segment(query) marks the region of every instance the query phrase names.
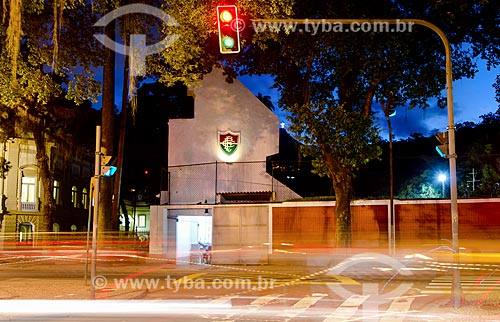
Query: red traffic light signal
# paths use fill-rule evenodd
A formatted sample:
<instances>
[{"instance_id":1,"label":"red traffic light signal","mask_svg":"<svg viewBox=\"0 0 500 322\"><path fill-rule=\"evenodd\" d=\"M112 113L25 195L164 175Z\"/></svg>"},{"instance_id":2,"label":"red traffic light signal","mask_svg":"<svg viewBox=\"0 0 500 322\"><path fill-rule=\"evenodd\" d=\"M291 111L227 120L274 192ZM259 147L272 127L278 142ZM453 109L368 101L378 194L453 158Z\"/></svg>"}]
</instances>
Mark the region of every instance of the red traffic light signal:
<instances>
[{"instance_id":1,"label":"red traffic light signal","mask_svg":"<svg viewBox=\"0 0 500 322\"><path fill-rule=\"evenodd\" d=\"M240 53L240 41L239 34L241 26L240 25L241 23L238 18L237 9L236 5L226 5L224 6L217 6L218 31L220 50L220 52L224 54L233 53Z\"/></svg>"}]
</instances>

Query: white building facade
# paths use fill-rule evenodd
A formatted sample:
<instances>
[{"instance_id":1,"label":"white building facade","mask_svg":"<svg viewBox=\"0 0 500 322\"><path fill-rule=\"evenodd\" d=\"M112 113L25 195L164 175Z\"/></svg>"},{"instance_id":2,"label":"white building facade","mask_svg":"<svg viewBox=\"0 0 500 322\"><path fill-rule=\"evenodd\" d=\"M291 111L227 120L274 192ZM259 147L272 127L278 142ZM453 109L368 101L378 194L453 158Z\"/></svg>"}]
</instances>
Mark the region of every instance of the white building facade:
<instances>
[{"instance_id":1,"label":"white building facade","mask_svg":"<svg viewBox=\"0 0 500 322\"><path fill-rule=\"evenodd\" d=\"M274 179L266 171L266 158L279 152L279 118L238 80L228 83L220 70L215 70L204 78L200 86L193 89L195 98L194 119L174 119L169 122L169 204L188 204L207 203L212 204L224 202L220 195L231 193L248 194L262 192L272 193L272 200L283 200L299 197L296 193Z\"/></svg>"}]
</instances>

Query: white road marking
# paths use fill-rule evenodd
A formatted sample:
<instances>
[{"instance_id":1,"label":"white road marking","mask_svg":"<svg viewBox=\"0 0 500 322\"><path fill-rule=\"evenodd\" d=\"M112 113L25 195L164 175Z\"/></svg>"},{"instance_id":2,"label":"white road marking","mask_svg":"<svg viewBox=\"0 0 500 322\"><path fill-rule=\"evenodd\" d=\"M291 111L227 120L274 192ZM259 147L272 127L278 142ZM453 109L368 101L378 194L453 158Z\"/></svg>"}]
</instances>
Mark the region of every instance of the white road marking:
<instances>
[{"instance_id":1,"label":"white road marking","mask_svg":"<svg viewBox=\"0 0 500 322\"><path fill-rule=\"evenodd\" d=\"M273 300L281 296L281 294L267 294L269 295L262 296L256 299L250 303L250 306L258 306L256 307L262 306L267 304Z\"/></svg>"},{"instance_id":2,"label":"white road marking","mask_svg":"<svg viewBox=\"0 0 500 322\"><path fill-rule=\"evenodd\" d=\"M292 307L287 309L282 313L278 316L283 316L288 318L288 320L298 316L299 315L304 312L310 307L316 303L324 297L322 296L306 296L295 303Z\"/></svg>"},{"instance_id":3,"label":"white road marking","mask_svg":"<svg viewBox=\"0 0 500 322\"><path fill-rule=\"evenodd\" d=\"M368 295L353 295L344 301L330 316L326 318L323 322L337 322L341 319L347 319L353 316L366 299L370 296Z\"/></svg>"},{"instance_id":4,"label":"white road marking","mask_svg":"<svg viewBox=\"0 0 500 322\"><path fill-rule=\"evenodd\" d=\"M411 305L415 298L413 297L397 297L391 304L386 312L387 316L382 317L378 322L400 322L404 321L406 314L410 310Z\"/></svg>"}]
</instances>

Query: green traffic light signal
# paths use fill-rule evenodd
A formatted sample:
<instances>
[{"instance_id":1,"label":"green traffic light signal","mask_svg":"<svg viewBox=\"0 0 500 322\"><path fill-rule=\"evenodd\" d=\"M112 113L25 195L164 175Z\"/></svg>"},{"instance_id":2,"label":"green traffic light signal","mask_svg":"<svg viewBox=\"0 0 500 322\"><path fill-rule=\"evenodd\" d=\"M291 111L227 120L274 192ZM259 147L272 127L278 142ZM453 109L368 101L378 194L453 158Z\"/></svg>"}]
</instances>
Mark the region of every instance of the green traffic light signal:
<instances>
[{"instance_id":1,"label":"green traffic light signal","mask_svg":"<svg viewBox=\"0 0 500 322\"><path fill-rule=\"evenodd\" d=\"M116 163L116 157L104 155L101 159L101 170L100 174L105 177L110 177L114 175L117 170Z\"/></svg>"},{"instance_id":2,"label":"green traffic light signal","mask_svg":"<svg viewBox=\"0 0 500 322\"><path fill-rule=\"evenodd\" d=\"M224 36L222 42L223 42L223 46L228 49L232 49L234 47L235 43L235 42L233 38L228 36Z\"/></svg>"},{"instance_id":3,"label":"green traffic light signal","mask_svg":"<svg viewBox=\"0 0 500 322\"><path fill-rule=\"evenodd\" d=\"M447 157L449 153L448 142L448 133L446 132L438 132L435 137L439 141L441 145L436 146L436 150L438 154L442 157Z\"/></svg>"}]
</instances>

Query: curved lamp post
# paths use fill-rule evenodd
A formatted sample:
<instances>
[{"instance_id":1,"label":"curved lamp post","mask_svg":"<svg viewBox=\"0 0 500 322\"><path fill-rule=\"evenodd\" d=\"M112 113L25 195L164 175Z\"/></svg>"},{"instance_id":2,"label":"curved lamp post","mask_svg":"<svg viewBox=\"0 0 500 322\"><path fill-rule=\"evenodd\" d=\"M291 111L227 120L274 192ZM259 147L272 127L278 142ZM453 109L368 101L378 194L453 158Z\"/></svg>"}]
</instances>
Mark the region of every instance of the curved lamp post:
<instances>
[{"instance_id":1,"label":"curved lamp post","mask_svg":"<svg viewBox=\"0 0 500 322\"><path fill-rule=\"evenodd\" d=\"M452 241L452 246L454 253L458 254L459 249L458 244L458 216L457 193L456 161L455 142L454 108L453 105L452 80L452 74L451 51L448 39L442 30L435 25L424 20L416 19L253 19L252 23L260 23L264 24L269 23L281 23L285 26L290 24L319 26L323 24L348 24L360 26L362 24L380 25L385 24L394 25L407 24L411 26L416 25L424 26L435 32L440 38L445 48L446 70L447 107L448 121L448 127L447 125L449 152L448 156L449 161L450 189ZM456 308L461 305L460 272L456 264L453 273L453 283L452 302ZM455 256L456 261L459 259Z\"/></svg>"}]
</instances>

